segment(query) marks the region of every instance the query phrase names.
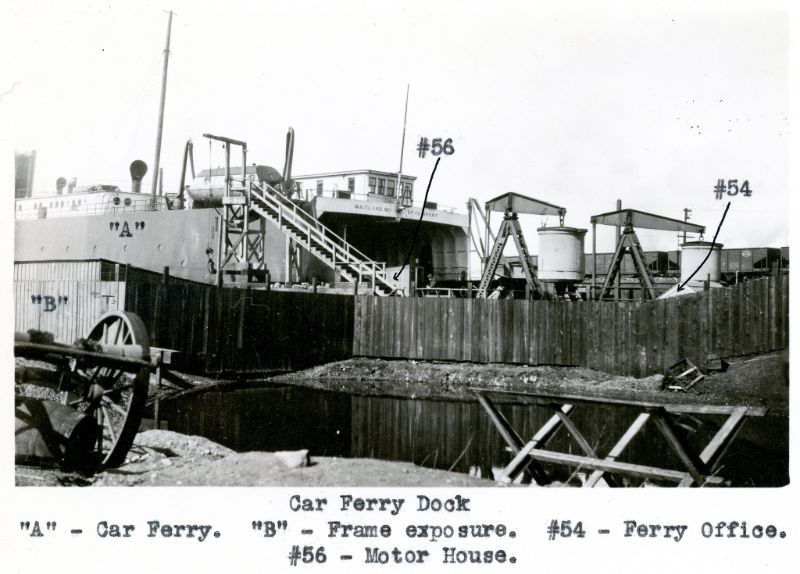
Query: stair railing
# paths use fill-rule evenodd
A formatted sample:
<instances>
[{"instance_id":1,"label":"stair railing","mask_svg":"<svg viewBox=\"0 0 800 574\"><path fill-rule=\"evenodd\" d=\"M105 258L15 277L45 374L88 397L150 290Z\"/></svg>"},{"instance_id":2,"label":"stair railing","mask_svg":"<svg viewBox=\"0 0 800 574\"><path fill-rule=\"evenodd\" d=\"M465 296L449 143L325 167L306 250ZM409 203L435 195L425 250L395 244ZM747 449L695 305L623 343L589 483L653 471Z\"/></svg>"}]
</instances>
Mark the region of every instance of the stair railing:
<instances>
[{"instance_id":1,"label":"stair railing","mask_svg":"<svg viewBox=\"0 0 800 574\"><path fill-rule=\"evenodd\" d=\"M343 265L342 269L357 274L353 279L366 275L373 277L373 288L376 279L392 290L397 288L386 276L385 263L372 260L314 217L303 210L268 184L263 186L251 181L249 192L251 200L255 199L256 203L251 205L257 207L259 202L275 212L279 225L293 225L299 233L305 234L305 241L302 236L298 238L310 250L319 249L331 258L334 266Z\"/></svg>"}]
</instances>

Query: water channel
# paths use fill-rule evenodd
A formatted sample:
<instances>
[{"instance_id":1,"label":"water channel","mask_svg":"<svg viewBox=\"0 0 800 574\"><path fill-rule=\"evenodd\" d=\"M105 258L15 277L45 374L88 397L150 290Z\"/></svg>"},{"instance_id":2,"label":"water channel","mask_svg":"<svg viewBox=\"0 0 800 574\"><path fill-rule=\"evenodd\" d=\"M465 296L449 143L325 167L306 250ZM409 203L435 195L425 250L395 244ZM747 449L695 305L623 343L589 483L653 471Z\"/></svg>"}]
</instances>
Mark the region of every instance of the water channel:
<instances>
[{"instance_id":1,"label":"water channel","mask_svg":"<svg viewBox=\"0 0 800 574\"><path fill-rule=\"evenodd\" d=\"M275 386L208 391L161 402L160 413L170 430L202 436L240 452L309 449L312 456L331 456L406 461L427 467L492 476L491 468L505 466L511 457L501 437L477 401L420 399L357 395L293 386ZM768 416L748 420L723 459L724 466L719 474L739 486L780 486L788 483L788 417ZM628 408L580 406L573 412L572 419L600 455L607 453L639 412ZM618 460L671 468L682 468L655 427L647 425ZM530 437L553 413L544 407L503 402L497 406L523 438ZM684 438L691 445L705 444L723 421L720 417L704 417L702 421L689 417L677 421ZM562 429L558 431L548 445L549 449L582 454L574 440ZM547 467L562 481L577 469Z\"/></svg>"}]
</instances>

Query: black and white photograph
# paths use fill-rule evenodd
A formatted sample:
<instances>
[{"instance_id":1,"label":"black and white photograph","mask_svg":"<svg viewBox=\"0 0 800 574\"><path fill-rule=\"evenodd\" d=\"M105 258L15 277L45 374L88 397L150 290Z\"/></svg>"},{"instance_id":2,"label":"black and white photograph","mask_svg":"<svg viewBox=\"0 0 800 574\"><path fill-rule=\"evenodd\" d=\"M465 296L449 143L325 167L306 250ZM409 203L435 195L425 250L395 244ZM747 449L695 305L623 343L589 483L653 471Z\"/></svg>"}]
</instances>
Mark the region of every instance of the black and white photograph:
<instances>
[{"instance_id":1,"label":"black and white photograph","mask_svg":"<svg viewBox=\"0 0 800 574\"><path fill-rule=\"evenodd\" d=\"M3 497L14 501L3 541L19 555L9 572L48 572L61 561L35 553L62 552L69 559L99 551L88 571L178 568L196 570L436 571L639 570L620 554L654 552L650 572L673 572L678 568L790 571L795 437L790 434L790 144L797 15L790 2L406 2L188 2L184 0L31 2L4 3L0 63L0 145L14 200L5 206L6 302L6 373L14 372L14 461L7 418Z\"/></svg>"}]
</instances>

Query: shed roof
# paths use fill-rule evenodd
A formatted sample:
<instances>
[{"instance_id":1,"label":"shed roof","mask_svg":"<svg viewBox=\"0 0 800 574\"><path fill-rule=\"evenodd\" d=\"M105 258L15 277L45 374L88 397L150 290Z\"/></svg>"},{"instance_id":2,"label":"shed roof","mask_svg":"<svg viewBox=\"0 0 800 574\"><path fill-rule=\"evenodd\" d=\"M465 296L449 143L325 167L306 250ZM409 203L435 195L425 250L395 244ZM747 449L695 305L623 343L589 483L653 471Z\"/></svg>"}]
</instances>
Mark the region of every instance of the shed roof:
<instances>
[{"instance_id":1,"label":"shed roof","mask_svg":"<svg viewBox=\"0 0 800 574\"><path fill-rule=\"evenodd\" d=\"M629 223L635 228L660 230L669 231L684 231L692 233L705 233L705 226L694 224L679 220L645 212L633 209L624 209L592 216L590 220L593 223L616 226L622 227Z\"/></svg>"},{"instance_id":2,"label":"shed roof","mask_svg":"<svg viewBox=\"0 0 800 574\"><path fill-rule=\"evenodd\" d=\"M486 211L505 212L509 207L513 212L520 213L542 215L559 215L566 212L565 208L533 198L513 192L508 192L492 199L486 202L485 207Z\"/></svg>"}]
</instances>

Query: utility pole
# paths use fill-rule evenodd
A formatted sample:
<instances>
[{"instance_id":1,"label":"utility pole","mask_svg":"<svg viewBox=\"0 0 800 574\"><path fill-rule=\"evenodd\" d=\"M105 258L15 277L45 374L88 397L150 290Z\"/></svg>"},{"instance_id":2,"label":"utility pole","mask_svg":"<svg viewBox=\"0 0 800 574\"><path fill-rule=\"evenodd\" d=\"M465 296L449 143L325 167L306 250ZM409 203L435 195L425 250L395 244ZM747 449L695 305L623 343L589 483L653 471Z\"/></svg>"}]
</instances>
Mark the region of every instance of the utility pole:
<instances>
[{"instance_id":1,"label":"utility pole","mask_svg":"<svg viewBox=\"0 0 800 574\"><path fill-rule=\"evenodd\" d=\"M687 208L683 208L684 214L684 221L687 222L689 221L691 212L691 209ZM683 233L683 243L686 243L687 239L686 232L685 230Z\"/></svg>"}]
</instances>

